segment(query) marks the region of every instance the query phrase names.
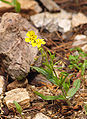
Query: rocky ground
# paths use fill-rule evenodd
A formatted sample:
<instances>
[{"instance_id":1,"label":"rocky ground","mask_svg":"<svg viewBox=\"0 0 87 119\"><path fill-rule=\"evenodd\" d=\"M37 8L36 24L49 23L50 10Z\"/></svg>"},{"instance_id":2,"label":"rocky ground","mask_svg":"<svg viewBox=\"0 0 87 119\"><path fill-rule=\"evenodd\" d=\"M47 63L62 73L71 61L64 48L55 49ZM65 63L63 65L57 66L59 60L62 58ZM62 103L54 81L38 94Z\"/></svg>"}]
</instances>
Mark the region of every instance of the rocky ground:
<instances>
[{"instance_id":1,"label":"rocky ground","mask_svg":"<svg viewBox=\"0 0 87 119\"><path fill-rule=\"evenodd\" d=\"M42 47L46 50L50 50L51 52L56 54L56 61L61 60L60 65L64 66L63 67L63 71L68 71L67 67L69 62L66 58L71 54L70 49L74 47L80 47L83 51L87 53L87 0L82 1L78 0L22 0L18 0L21 5L21 13L15 13L14 8L0 1L0 113L1 119L22 119L21 115L17 111L13 102L14 100L18 102L23 109L22 114L23 112L24 119L86 119L87 117L85 111L83 107L87 102L87 69L84 75L85 79L81 79L81 84L80 88L70 101L72 103L72 107L69 107L63 100L47 101L43 100L33 92L37 91L45 95L56 95L61 94L61 90L56 88L56 87L43 76L35 71L30 69L31 64L38 67L42 65L42 59L40 58L36 61L33 59L40 55L39 51L36 47L34 48L29 44L25 42L26 33L30 30L34 30L39 38L44 38L46 42L46 45ZM56 70L57 74L59 75L60 71ZM69 72L76 73L75 71L71 71ZM76 78L74 75L74 81ZM72 85L72 80L71 85Z\"/></svg>"}]
</instances>

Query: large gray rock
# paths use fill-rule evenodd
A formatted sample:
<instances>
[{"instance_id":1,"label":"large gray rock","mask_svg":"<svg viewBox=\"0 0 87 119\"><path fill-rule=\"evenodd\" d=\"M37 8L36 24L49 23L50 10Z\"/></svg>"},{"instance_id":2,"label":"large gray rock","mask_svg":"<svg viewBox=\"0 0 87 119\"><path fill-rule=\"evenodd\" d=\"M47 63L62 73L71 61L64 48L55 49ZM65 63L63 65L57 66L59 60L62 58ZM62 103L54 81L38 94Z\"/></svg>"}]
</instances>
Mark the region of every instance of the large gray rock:
<instances>
[{"instance_id":1,"label":"large gray rock","mask_svg":"<svg viewBox=\"0 0 87 119\"><path fill-rule=\"evenodd\" d=\"M11 77L13 79L22 79L27 75L30 70L30 66L33 62L34 64L34 59L38 52L38 50L35 46L35 48L30 45L30 44L25 42L25 39L27 31L31 30L35 31L35 32L38 36L39 37L40 37L37 30L25 19L20 16L19 14L15 13L5 13L2 17L0 25L0 61L1 59L0 65L2 66L3 64L6 73L8 73Z\"/></svg>"},{"instance_id":2,"label":"large gray rock","mask_svg":"<svg viewBox=\"0 0 87 119\"><path fill-rule=\"evenodd\" d=\"M59 31L64 33L70 30L71 28L71 20L70 20L72 16L72 14L67 12L63 10L62 9L60 13L53 13L55 14L47 12L37 14L30 16L30 19L37 28L42 27L46 28L49 32Z\"/></svg>"}]
</instances>

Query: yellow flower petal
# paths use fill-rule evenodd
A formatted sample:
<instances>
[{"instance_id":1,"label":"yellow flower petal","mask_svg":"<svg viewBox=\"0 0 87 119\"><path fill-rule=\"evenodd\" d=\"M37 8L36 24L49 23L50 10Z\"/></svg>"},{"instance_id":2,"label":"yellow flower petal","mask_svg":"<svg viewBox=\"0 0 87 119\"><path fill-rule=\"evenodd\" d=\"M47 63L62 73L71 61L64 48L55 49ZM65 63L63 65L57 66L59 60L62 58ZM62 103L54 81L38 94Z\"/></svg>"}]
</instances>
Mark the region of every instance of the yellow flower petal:
<instances>
[{"instance_id":1,"label":"yellow flower petal","mask_svg":"<svg viewBox=\"0 0 87 119\"><path fill-rule=\"evenodd\" d=\"M37 38L37 34L36 36L34 31L28 31L26 35L27 36L29 37L30 41L38 39Z\"/></svg>"},{"instance_id":2,"label":"yellow flower petal","mask_svg":"<svg viewBox=\"0 0 87 119\"><path fill-rule=\"evenodd\" d=\"M33 46L31 47L36 47L38 45L35 43L30 44Z\"/></svg>"},{"instance_id":3,"label":"yellow flower petal","mask_svg":"<svg viewBox=\"0 0 87 119\"><path fill-rule=\"evenodd\" d=\"M30 37L30 34L27 32L26 36Z\"/></svg>"},{"instance_id":4,"label":"yellow flower petal","mask_svg":"<svg viewBox=\"0 0 87 119\"><path fill-rule=\"evenodd\" d=\"M40 48L41 46L41 44L37 44L37 47Z\"/></svg>"},{"instance_id":5,"label":"yellow flower petal","mask_svg":"<svg viewBox=\"0 0 87 119\"><path fill-rule=\"evenodd\" d=\"M28 31L30 35L35 35L35 32L31 30L32 31Z\"/></svg>"},{"instance_id":6,"label":"yellow flower petal","mask_svg":"<svg viewBox=\"0 0 87 119\"><path fill-rule=\"evenodd\" d=\"M25 40L26 42L30 42L30 39L29 38L25 38Z\"/></svg>"},{"instance_id":7,"label":"yellow flower petal","mask_svg":"<svg viewBox=\"0 0 87 119\"><path fill-rule=\"evenodd\" d=\"M40 45L47 43L43 40L45 39L38 39L40 38L36 39L37 46L38 48L42 46Z\"/></svg>"},{"instance_id":8,"label":"yellow flower petal","mask_svg":"<svg viewBox=\"0 0 87 119\"><path fill-rule=\"evenodd\" d=\"M31 44L35 43L34 39L33 41L32 39Z\"/></svg>"},{"instance_id":9,"label":"yellow flower petal","mask_svg":"<svg viewBox=\"0 0 87 119\"><path fill-rule=\"evenodd\" d=\"M42 41L43 46L45 44L47 43L44 41Z\"/></svg>"},{"instance_id":10,"label":"yellow flower petal","mask_svg":"<svg viewBox=\"0 0 87 119\"><path fill-rule=\"evenodd\" d=\"M43 45L47 43L43 40L45 39L40 39L38 38L37 40L37 35L35 35L35 32L31 30L32 31L27 31L29 32L25 35L29 37L30 38L25 38L26 43L27 42L30 42L33 47L36 47L36 45L39 49L43 43Z\"/></svg>"}]
</instances>

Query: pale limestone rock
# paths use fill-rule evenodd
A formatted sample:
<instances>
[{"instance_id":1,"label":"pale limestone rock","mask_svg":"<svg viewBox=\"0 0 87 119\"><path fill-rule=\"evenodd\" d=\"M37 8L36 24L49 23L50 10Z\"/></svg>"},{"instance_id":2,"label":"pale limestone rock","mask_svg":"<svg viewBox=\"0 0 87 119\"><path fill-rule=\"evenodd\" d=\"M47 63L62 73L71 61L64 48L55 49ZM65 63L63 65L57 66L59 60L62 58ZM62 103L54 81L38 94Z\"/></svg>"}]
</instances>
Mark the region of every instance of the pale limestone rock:
<instances>
[{"instance_id":1,"label":"pale limestone rock","mask_svg":"<svg viewBox=\"0 0 87 119\"><path fill-rule=\"evenodd\" d=\"M30 104L30 102L29 104L30 98L28 92L27 93L26 89L22 88L17 88L15 89L14 89L10 91L6 92L6 95L4 99L7 106L9 110L11 110L15 108L15 104L14 106L13 102L14 101L18 102L23 109L29 108Z\"/></svg>"},{"instance_id":2,"label":"pale limestone rock","mask_svg":"<svg viewBox=\"0 0 87 119\"><path fill-rule=\"evenodd\" d=\"M76 35L74 39L75 39L75 40L72 45L72 46L79 47L85 52L87 52L87 36L86 35L78 34L80 35Z\"/></svg>"},{"instance_id":3,"label":"pale limestone rock","mask_svg":"<svg viewBox=\"0 0 87 119\"><path fill-rule=\"evenodd\" d=\"M30 16L31 21L33 22L36 27L40 27L48 25L51 21L52 22L54 23L58 21L58 23L60 19L69 19L73 16L71 14L66 12L67 11L61 10L61 12L59 13L53 13L55 14L47 12L41 13L34 15Z\"/></svg>"},{"instance_id":4,"label":"pale limestone rock","mask_svg":"<svg viewBox=\"0 0 87 119\"><path fill-rule=\"evenodd\" d=\"M63 19L71 19L72 17L72 13L70 13L62 9L61 8L61 12L59 13L57 13L60 18Z\"/></svg>"},{"instance_id":5,"label":"pale limestone rock","mask_svg":"<svg viewBox=\"0 0 87 119\"><path fill-rule=\"evenodd\" d=\"M40 7L36 1L32 0L18 0L18 1L21 5L21 9L28 10L29 10L29 9L34 11L37 12L37 13L42 11L41 7ZM14 7L12 6L11 6L5 3L0 1L0 11L6 10L5 11L7 10L5 9L10 9ZM13 0L8 0L10 2Z\"/></svg>"},{"instance_id":6,"label":"pale limestone rock","mask_svg":"<svg viewBox=\"0 0 87 119\"><path fill-rule=\"evenodd\" d=\"M85 39L86 37L86 35L78 34L80 35L76 35L74 39L77 40Z\"/></svg>"},{"instance_id":7,"label":"pale limestone rock","mask_svg":"<svg viewBox=\"0 0 87 119\"><path fill-rule=\"evenodd\" d=\"M86 43L87 43L87 37L85 35L79 34L80 35L76 35L74 39L75 39L75 40L72 45L73 46L77 46L82 45Z\"/></svg>"},{"instance_id":8,"label":"pale limestone rock","mask_svg":"<svg viewBox=\"0 0 87 119\"><path fill-rule=\"evenodd\" d=\"M73 14L72 17L72 27L75 27L79 25L87 23L87 18L83 13L79 13L77 14Z\"/></svg>"},{"instance_id":9,"label":"pale limestone rock","mask_svg":"<svg viewBox=\"0 0 87 119\"><path fill-rule=\"evenodd\" d=\"M3 87L5 83L4 77L0 75L0 96L3 91Z\"/></svg>"},{"instance_id":10,"label":"pale limestone rock","mask_svg":"<svg viewBox=\"0 0 87 119\"><path fill-rule=\"evenodd\" d=\"M61 19L59 23L59 27L60 27L59 31L62 32L68 32L71 28L71 20L67 19Z\"/></svg>"},{"instance_id":11,"label":"pale limestone rock","mask_svg":"<svg viewBox=\"0 0 87 119\"><path fill-rule=\"evenodd\" d=\"M36 27L41 27L45 26L51 22L53 18L57 18L56 13L55 15L51 15L51 13L45 12L44 13L40 13L35 15L30 16L30 20L33 22Z\"/></svg>"},{"instance_id":12,"label":"pale limestone rock","mask_svg":"<svg viewBox=\"0 0 87 119\"><path fill-rule=\"evenodd\" d=\"M37 113L33 119L51 119L51 118L47 116L42 113Z\"/></svg>"},{"instance_id":13,"label":"pale limestone rock","mask_svg":"<svg viewBox=\"0 0 87 119\"><path fill-rule=\"evenodd\" d=\"M87 45L86 43L83 47L82 45L82 50L85 52L87 52Z\"/></svg>"},{"instance_id":14,"label":"pale limestone rock","mask_svg":"<svg viewBox=\"0 0 87 119\"><path fill-rule=\"evenodd\" d=\"M7 85L7 90L11 90L17 88L25 88L27 86L28 82L28 80L26 79L24 80L16 80L11 83Z\"/></svg>"},{"instance_id":15,"label":"pale limestone rock","mask_svg":"<svg viewBox=\"0 0 87 119\"><path fill-rule=\"evenodd\" d=\"M43 26L50 32L56 31L60 30L60 28L58 28L62 26L62 30L63 28L62 32L65 32L70 30L71 26L71 20L70 19L72 15L71 14L66 12L67 11L61 10L61 12L59 13L54 13L54 14L47 12L41 13L34 15L30 16L30 19L36 27L43 27Z\"/></svg>"},{"instance_id":16,"label":"pale limestone rock","mask_svg":"<svg viewBox=\"0 0 87 119\"><path fill-rule=\"evenodd\" d=\"M26 117L26 119L31 119L31 116L27 116L29 117Z\"/></svg>"},{"instance_id":17,"label":"pale limestone rock","mask_svg":"<svg viewBox=\"0 0 87 119\"><path fill-rule=\"evenodd\" d=\"M60 9L60 7L54 2L56 1L50 0L40 0L45 7L50 11L59 11Z\"/></svg>"}]
</instances>

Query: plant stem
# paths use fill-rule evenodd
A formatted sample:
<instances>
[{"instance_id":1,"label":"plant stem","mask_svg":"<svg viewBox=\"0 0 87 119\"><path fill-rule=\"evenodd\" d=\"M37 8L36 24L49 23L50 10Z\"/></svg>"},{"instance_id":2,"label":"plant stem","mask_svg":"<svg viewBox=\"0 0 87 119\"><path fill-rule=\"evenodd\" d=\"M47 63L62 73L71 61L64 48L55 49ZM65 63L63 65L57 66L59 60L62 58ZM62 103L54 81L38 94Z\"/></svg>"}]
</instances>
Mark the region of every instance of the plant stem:
<instances>
[{"instance_id":1,"label":"plant stem","mask_svg":"<svg viewBox=\"0 0 87 119\"><path fill-rule=\"evenodd\" d=\"M21 115L22 117L22 119L25 119L23 115Z\"/></svg>"},{"instance_id":2,"label":"plant stem","mask_svg":"<svg viewBox=\"0 0 87 119\"><path fill-rule=\"evenodd\" d=\"M65 100L70 107L71 105L71 104L69 100L67 99L63 89L62 88L61 86L61 90L65 99Z\"/></svg>"},{"instance_id":3,"label":"plant stem","mask_svg":"<svg viewBox=\"0 0 87 119\"><path fill-rule=\"evenodd\" d=\"M52 69L53 67L53 71L56 77L57 77L57 75L53 66Z\"/></svg>"}]
</instances>

